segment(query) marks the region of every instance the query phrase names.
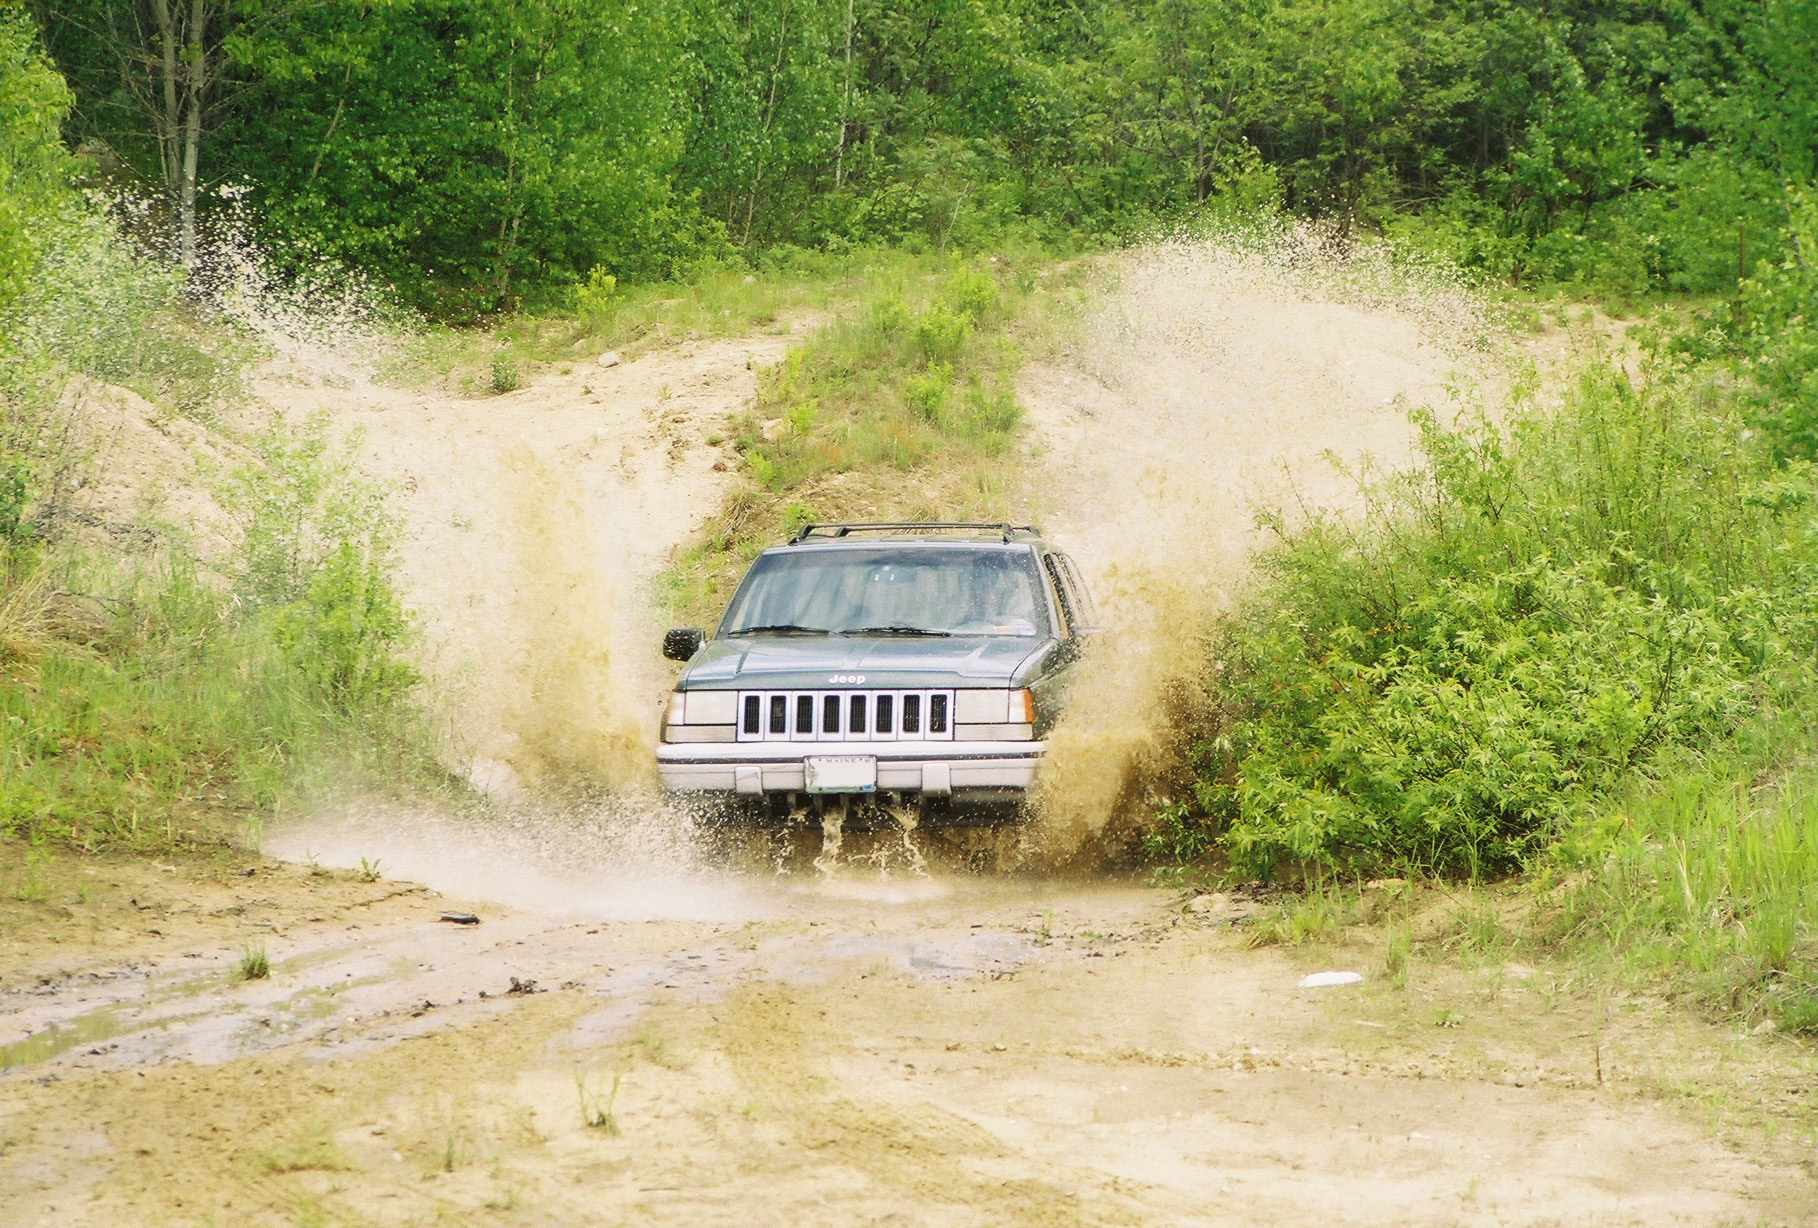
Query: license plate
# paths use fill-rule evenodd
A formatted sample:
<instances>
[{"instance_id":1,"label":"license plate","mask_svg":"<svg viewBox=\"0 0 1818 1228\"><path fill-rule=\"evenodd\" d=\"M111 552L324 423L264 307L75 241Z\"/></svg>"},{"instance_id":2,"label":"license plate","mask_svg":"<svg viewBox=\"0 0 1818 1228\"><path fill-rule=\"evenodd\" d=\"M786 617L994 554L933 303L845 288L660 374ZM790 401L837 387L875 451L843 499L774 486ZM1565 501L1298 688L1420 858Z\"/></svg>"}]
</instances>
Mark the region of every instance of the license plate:
<instances>
[{"instance_id":1,"label":"license plate","mask_svg":"<svg viewBox=\"0 0 1818 1228\"><path fill-rule=\"evenodd\" d=\"M876 790L877 772L876 759L872 756L815 756L804 759L806 792L812 793L872 792Z\"/></svg>"}]
</instances>

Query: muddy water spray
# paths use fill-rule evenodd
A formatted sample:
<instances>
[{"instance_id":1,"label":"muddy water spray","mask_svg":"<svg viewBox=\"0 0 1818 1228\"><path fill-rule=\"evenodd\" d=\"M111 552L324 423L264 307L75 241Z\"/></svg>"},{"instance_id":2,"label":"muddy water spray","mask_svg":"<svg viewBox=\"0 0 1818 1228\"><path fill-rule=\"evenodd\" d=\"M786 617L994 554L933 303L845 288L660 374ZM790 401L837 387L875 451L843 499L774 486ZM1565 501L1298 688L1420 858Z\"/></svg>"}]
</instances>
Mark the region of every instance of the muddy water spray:
<instances>
[{"instance_id":1,"label":"muddy water spray","mask_svg":"<svg viewBox=\"0 0 1818 1228\"><path fill-rule=\"evenodd\" d=\"M521 641L517 694L504 716L512 740L502 753L522 781L542 786L586 781L618 789L654 783L649 750L655 737L647 690L628 681L613 630L628 623L631 604L613 584L602 553L579 504L544 458L522 447L508 458L515 483L518 565L512 586L512 610Z\"/></svg>"},{"instance_id":2,"label":"muddy water spray","mask_svg":"<svg viewBox=\"0 0 1818 1228\"><path fill-rule=\"evenodd\" d=\"M1408 459L1415 436L1406 414L1416 404L1443 405L1453 380L1468 384L1491 369L1482 341L1491 331L1478 299L1447 269L1401 265L1379 248L1352 250L1310 226L1282 227L1155 246L1124 260L1100 310L1085 321L1069 362L1026 370L1020 392L1045 458L1033 476L1051 503L1046 528L1076 555L1100 594L1108 630L1082 666L1068 715L1054 732L1038 793L1040 819L1030 841L1038 858L1065 860L1103 831L1122 808L1147 812L1158 799L1145 795L1175 756L1208 667L1202 635L1241 583L1258 540L1256 509L1280 509L1287 520L1356 506L1355 484L1342 468L1367 455L1395 465Z\"/></svg>"}]
</instances>

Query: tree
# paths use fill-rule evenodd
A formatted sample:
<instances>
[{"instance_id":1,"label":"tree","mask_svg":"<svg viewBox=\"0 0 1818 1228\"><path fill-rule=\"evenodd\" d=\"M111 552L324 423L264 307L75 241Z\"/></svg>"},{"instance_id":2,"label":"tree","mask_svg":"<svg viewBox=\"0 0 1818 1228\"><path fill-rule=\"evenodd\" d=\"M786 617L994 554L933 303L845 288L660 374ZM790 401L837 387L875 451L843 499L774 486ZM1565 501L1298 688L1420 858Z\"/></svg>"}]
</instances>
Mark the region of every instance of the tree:
<instances>
[{"instance_id":1,"label":"tree","mask_svg":"<svg viewBox=\"0 0 1818 1228\"><path fill-rule=\"evenodd\" d=\"M268 7L255 0L60 0L37 5L55 55L77 82L91 136L99 138L143 174L149 151L172 219L173 253L183 267L193 266L197 251L197 200L204 143L236 96L224 77L229 66L228 41L253 37Z\"/></svg>"},{"instance_id":2,"label":"tree","mask_svg":"<svg viewBox=\"0 0 1818 1228\"><path fill-rule=\"evenodd\" d=\"M67 113L71 97L64 82L39 51L32 22L20 13L0 13L0 319L24 287L37 259L37 241L46 215L54 210L69 181L70 161L59 140L59 127Z\"/></svg>"}]
</instances>

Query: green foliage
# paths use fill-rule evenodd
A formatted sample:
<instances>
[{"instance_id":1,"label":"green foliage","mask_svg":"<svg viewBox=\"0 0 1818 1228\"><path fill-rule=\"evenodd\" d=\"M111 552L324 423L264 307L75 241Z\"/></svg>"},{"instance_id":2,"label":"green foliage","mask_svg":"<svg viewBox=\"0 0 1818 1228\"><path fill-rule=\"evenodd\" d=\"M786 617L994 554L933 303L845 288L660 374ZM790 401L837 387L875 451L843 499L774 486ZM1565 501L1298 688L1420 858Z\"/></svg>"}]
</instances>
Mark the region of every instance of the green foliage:
<instances>
[{"instance_id":1,"label":"green foliage","mask_svg":"<svg viewBox=\"0 0 1818 1228\"><path fill-rule=\"evenodd\" d=\"M1516 409L1507 430L1480 420L1451 430L1422 418L1423 471L1376 481L1363 525L1317 521L1262 557L1257 593L1223 634L1214 696L1229 718L1222 743L1201 754L1200 812L1240 868L1265 876L1315 868L1365 872L1388 866L1477 875L1524 865L1607 792L1646 769L1665 748L1720 741L1764 704L1806 683L1818 624L1810 607L1812 475L1805 469L1776 475L1767 454L1746 445L1740 420L1689 383L1666 375L1634 385L1615 372L1591 371L1557 412Z\"/></svg>"},{"instance_id":2,"label":"green foliage","mask_svg":"<svg viewBox=\"0 0 1818 1228\"><path fill-rule=\"evenodd\" d=\"M270 964L268 955L263 944L248 943L242 949L241 957L237 964L235 972L237 979L247 981L268 979L270 975Z\"/></svg>"},{"instance_id":3,"label":"green foliage","mask_svg":"<svg viewBox=\"0 0 1818 1228\"><path fill-rule=\"evenodd\" d=\"M25 510L30 498L30 488L28 482L28 468L23 458L15 455L0 455L0 560L7 558L29 535L29 528L24 519Z\"/></svg>"},{"instance_id":4,"label":"green foliage","mask_svg":"<svg viewBox=\"0 0 1818 1228\"><path fill-rule=\"evenodd\" d=\"M209 414L238 400L249 346L186 288L183 274L136 254L127 237L147 221L128 212L121 223L69 186L71 162L54 138L66 100L61 84L31 49L31 32L13 8L0 15L0 374L0 838L101 847L160 847L226 835L226 822L270 807L330 757L339 773L380 762L391 777L424 779L433 768L421 727L399 700L416 678L398 659L408 628L386 576L392 527L375 490L355 476L350 445L332 446L320 417L294 433L278 424L249 441L248 461L222 477L220 499L241 530L221 575L204 575L176 539L134 534L160 548L135 555L81 544L67 529L81 521L71 495L91 479L80 418L102 383L125 384L152 398L158 411Z\"/></svg>"},{"instance_id":5,"label":"green foliage","mask_svg":"<svg viewBox=\"0 0 1818 1228\"><path fill-rule=\"evenodd\" d=\"M1623 5L1455 0L1131 0L1071 8L1024 0L805 0L801 2L421 0L286 6L210 2L218 84L202 149L204 182L250 184L270 242L304 264L325 254L390 277L408 300L457 318L529 300L566 302L589 277L686 279L733 261L883 242L946 254L1023 238L1086 241L1136 234L1189 210L1278 208L1409 234L1513 281L1573 283L1601 293L1734 288L1739 244L1748 266L1771 252L1784 185L1813 179L1818 13L1806 0L1634 0ZM51 52L75 89L71 138L124 160L108 172L163 185L155 48L114 17L115 0L37 0ZM61 105L46 93L30 114Z\"/></svg>"},{"instance_id":6,"label":"green foliage","mask_svg":"<svg viewBox=\"0 0 1818 1228\"><path fill-rule=\"evenodd\" d=\"M55 208L72 171L71 163L57 136L68 111L71 98L63 80L37 50L33 24L16 10L0 11L0 319L8 314L13 303L28 286L39 255L42 219ZM0 339L0 354L6 349L4 339Z\"/></svg>"},{"instance_id":7,"label":"green foliage","mask_svg":"<svg viewBox=\"0 0 1818 1228\"><path fill-rule=\"evenodd\" d=\"M395 705L421 680L398 656L412 631L393 589L388 574L396 528L376 486L358 473L354 441L331 442L326 416L318 413L296 430L276 421L253 441L253 460L229 472L219 489L221 504L236 517L241 532L232 564L236 597L268 620L276 646L313 690L336 711L347 714Z\"/></svg>"},{"instance_id":8,"label":"green foliage","mask_svg":"<svg viewBox=\"0 0 1818 1228\"><path fill-rule=\"evenodd\" d=\"M1775 1019L1790 1031L1811 1032L1818 1017L1818 956L1809 940L1818 921L1818 780L1806 760L1812 733L1808 709L1780 713L1728 746L1678 766L1658 783L1632 790L1570 828L1534 887L1544 907L1533 935L1541 943L1611 953L1630 977L1663 983L1719 1014ZM1750 784L1766 771L1779 777L1770 788Z\"/></svg>"},{"instance_id":9,"label":"green foliage","mask_svg":"<svg viewBox=\"0 0 1818 1228\"><path fill-rule=\"evenodd\" d=\"M507 351L501 351L493 356L489 367L491 392L500 395L517 390L522 384L522 375L516 358Z\"/></svg>"},{"instance_id":10,"label":"green foliage","mask_svg":"<svg viewBox=\"0 0 1818 1228\"><path fill-rule=\"evenodd\" d=\"M617 279L600 266L596 265L591 269L585 282L576 287L574 298L574 311L578 317L596 326L608 320L613 308L613 297L617 287Z\"/></svg>"},{"instance_id":11,"label":"green foliage","mask_svg":"<svg viewBox=\"0 0 1818 1228\"><path fill-rule=\"evenodd\" d=\"M384 562L344 539L317 569L303 598L274 611L274 641L302 677L338 711L351 714L370 707L390 707L405 697L422 680L416 671L397 656L410 637L412 626L395 595Z\"/></svg>"},{"instance_id":12,"label":"green foliage","mask_svg":"<svg viewBox=\"0 0 1818 1228\"><path fill-rule=\"evenodd\" d=\"M317 412L296 430L276 419L250 442L251 459L227 472L218 486L217 498L236 521L240 533L232 563L234 591L255 608L277 608L303 599L318 573L344 544L353 543L363 555L383 557L390 547L394 528L377 488L358 474L354 441L333 442L326 413Z\"/></svg>"},{"instance_id":13,"label":"green foliage","mask_svg":"<svg viewBox=\"0 0 1818 1228\"><path fill-rule=\"evenodd\" d=\"M937 281L927 301L913 306L898 288L878 293L863 314L836 322L789 355L761 389L759 406L739 441L755 479L768 488L782 493L826 471L842 472L872 466L911 470L954 450L990 456L1001 450L1019 417L1011 384L1017 357L980 329L1000 330L1006 322L998 279L985 269L964 264ZM753 426L775 412L790 429L768 439Z\"/></svg>"},{"instance_id":14,"label":"green foliage","mask_svg":"<svg viewBox=\"0 0 1818 1228\"><path fill-rule=\"evenodd\" d=\"M968 316L952 310L942 303L937 302L931 305L916 318L914 326L914 337L922 358L931 365L948 364L957 357L972 335L972 321Z\"/></svg>"},{"instance_id":15,"label":"green foliage","mask_svg":"<svg viewBox=\"0 0 1818 1228\"><path fill-rule=\"evenodd\" d=\"M1818 191L1807 190L1792 194L1788 203L1789 221L1783 232L1783 252L1758 266L1754 276L1741 285L1733 343L1755 398L1757 422L1782 456L1818 460Z\"/></svg>"}]
</instances>

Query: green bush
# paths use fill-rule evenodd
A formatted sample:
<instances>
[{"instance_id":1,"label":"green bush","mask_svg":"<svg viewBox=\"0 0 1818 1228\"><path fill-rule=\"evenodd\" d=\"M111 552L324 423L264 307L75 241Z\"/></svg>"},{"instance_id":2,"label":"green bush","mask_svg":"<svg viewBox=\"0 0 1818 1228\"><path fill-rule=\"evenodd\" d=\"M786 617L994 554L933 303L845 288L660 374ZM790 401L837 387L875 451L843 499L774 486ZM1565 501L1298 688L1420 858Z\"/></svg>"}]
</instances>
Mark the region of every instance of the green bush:
<instances>
[{"instance_id":1,"label":"green bush","mask_svg":"<svg viewBox=\"0 0 1818 1228\"><path fill-rule=\"evenodd\" d=\"M6 558L20 541L29 534L30 528L23 517L29 501L28 466L22 456L0 454L0 559Z\"/></svg>"},{"instance_id":2,"label":"green bush","mask_svg":"<svg viewBox=\"0 0 1818 1228\"><path fill-rule=\"evenodd\" d=\"M1686 753L1661 781L1630 790L1566 830L1556 852L1543 863L1532 887L1541 904L1529 933L1540 947L1571 947L1577 955L1602 951L1628 976L1667 987L1720 1015L1775 1019L1790 1032L1818 1032L1818 952L1809 939L1818 924L1818 778L1811 764L1812 710L1804 704L1749 725L1731 744Z\"/></svg>"},{"instance_id":3,"label":"green bush","mask_svg":"<svg viewBox=\"0 0 1818 1228\"><path fill-rule=\"evenodd\" d=\"M350 714L372 707L389 707L405 697L421 680L419 673L396 655L409 638L412 627L396 596L383 563L351 541L343 540L315 571L304 598L277 610L274 625L276 644L302 676L340 712Z\"/></svg>"},{"instance_id":4,"label":"green bush","mask_svg":"<svg viewBox=\"0 0 1818 1228\"><path fill-rule=\"evenodd\" d=\"M613 310L617 279L603 268L595 265L589 273L586 282L577 286L574 292L574 311L580 319L592 325L599 326L608 320Z\"/></svg>"},{"instance_id":5,"label":"green bush","mask_svg":"<svg viewBox=\"0 0 1818 1228\"><path fill-rule=\"evenodd\" d=\"M0 579L0 837L63 841L83 848L168 846L220 832L212 814L269 808L320 765L382 764L386 779L430 779L434 761L424 729L403 701L420 680L400 655L413 629L388 579L393 526L374 488L353 471L351 446L333 446L319 417L295 432L277 423L252 442L252 459L223 478L218 495L241 529L224 586L201 577L194 562L175 553L129 571L116 561L48 554ZM72 605L71 593L95 594Z\"/></svg>"},{"instance_id":6,"label":"green bush","mask_svg":"<svg viewBox=\"0 0 1818 1228\"><path fill-rule=\"evenodd\" d=\"M515 357L507 352L501 352L493 356L490 365L490 387L493 392L500 395L514 391L521 386L521 372Z\"/></svg>"},{"instance_id":7,"label":"green bush","mask_svg":"<svg viewBox=\"0 0 1818 1228\"><path fill-rule=\"evenodd\" d=\"M277 419L250 441L250 460L226 473L217 486L216 498L235 520L240 534L228 568L235 592L246 604L259 609L282 607L304 599L318 572L346 543L354 543L365 557L388 558L395 532L394 519L386 512L379 488L358 474L355 439L336 444L330 437L327 414L318 411L297 428Z\"/></svg>"},{"instance_id":8,"label":"green bush","mask_svg":"<svg viewBox=\"0 0 1818 1228\"><path fill-rule=\"evenodd\" d=\"M947 307L976 324L986 320L998 310L1000 293L995 279L984 269L968 266L950 276L941 288L940 299Z\"/></svg>"},{"instance_id":9,"label":"green bush","mask_svg":"<svg viewBox=\"0 0 1818 1228\"><path fill-rule=\"evenodd\" d=\"M1818 458L1818 189L1793 193L1788 200L1789 223L1782 233L1783 248L1773 259L1763 262L1740 289L1738 319L1732 324L1742 372L1754 391L1757 423L1784 457Z\"/></svg>"},{"instance_id":10,"label":"green bush","mask_svg":"<svg viewBox=\"0 0 1818 1228\"><path fill-rule=\"evenodd\" d=\"M952 393L953 369L949 363L931 363L926 373L907 376L904 381L904 401L929 423L940 424L946 417Z\"/></svg>"},{"instance_id":11,"label":"green bush","mask_svg":"<svg viewBox=\"0 0 1818 1228\"><path fill-rule=\"evenodd\" d=\"M958 357L972 335L973 327L972 318L937 301L922 312L915 322L915 337L922 356L928 364L951 363Z\"/></svg>"},{"instance_id":12,"label":"green bush","mask_svg":"<svg viewBox=\"0 0 1818 1228\"><path fill-rule=\"evenodd\" d=\"M1450 429L1421 416L1423 469L1373 482L1362 522L1316 521L1260 558L1258 589L1219 636L1223 668L1211 685L1227 725L1201 746L1196 810L1238 866L1257 875L1398 868L1477 875L1521 866L1609 791L1675 744L1706 744L1725 737L1762 705L1808 682L1818 629L1812 606L1814 478L1809 470L1776 471L1766 450L1750 445L1741 419L1680 377L1635 383L1601 368L1586 375L1557 413L1518 407L1506 430L1481 419Z\"/></svg>"}]
</instances>

